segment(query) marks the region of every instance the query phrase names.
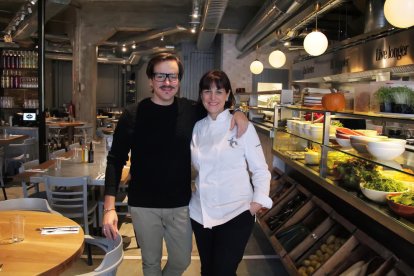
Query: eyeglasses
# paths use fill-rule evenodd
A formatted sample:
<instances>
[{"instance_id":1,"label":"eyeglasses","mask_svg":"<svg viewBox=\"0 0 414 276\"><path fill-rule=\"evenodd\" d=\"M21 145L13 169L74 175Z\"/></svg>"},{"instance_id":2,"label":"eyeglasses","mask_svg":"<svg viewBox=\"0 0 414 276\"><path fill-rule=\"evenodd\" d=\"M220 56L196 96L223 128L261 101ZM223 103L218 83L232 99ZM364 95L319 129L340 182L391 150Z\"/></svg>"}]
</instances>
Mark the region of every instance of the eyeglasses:
<instances>
[{"instance_id":1,"label":"eyeglasses","mask_svg":"<svg viewBox=\"0 0 414 276\"><path fill-rule=\"evenodd\" d=\"M153 73L153 79L158 82L164 82L168 76L169 83L170 82L177 82L178 80L178 74L174 73L169 73L171 74L165 73Z\"/></svg>"}]
</instances>

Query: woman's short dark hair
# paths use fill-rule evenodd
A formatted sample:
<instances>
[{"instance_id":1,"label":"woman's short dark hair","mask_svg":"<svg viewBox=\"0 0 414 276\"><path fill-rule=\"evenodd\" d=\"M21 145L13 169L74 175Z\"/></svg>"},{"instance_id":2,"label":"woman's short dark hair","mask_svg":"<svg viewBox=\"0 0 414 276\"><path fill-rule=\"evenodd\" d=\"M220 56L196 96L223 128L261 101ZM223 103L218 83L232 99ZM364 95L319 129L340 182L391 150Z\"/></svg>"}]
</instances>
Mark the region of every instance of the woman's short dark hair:
<instances>
[{"instance_id":1,"label":"woman's short dark hair","mask_svg":"<svg viewBox=\"0 0 414 276\"><path fill-rule=\"evenodd\" d=\"M146 74L149 79L153 79L154 69L155 65L161 62L168 61L173 60L171 61L176 61L179 69L178 76L179 80L181 80L184 72L184 68L179 57L174 54L170 53L161 53L152 57L150 61L148 63L146 71Z\"/></svg>"},{"instance_id":2,"label":"woman's short dark hair","mask_svg":"<svg viewBox=\"0 0 414 276\"><path fill-rule=\"evenodd\" d=\"M232 92L232 89L230 81L226 73L220 70L210 70L201 77L199 84L199 97L198 101L201 102L201 95L202 91L206 89L210 89L212 84L214 83L217 89L224 89L229 95L228 99L225 103L224 108L230 108L234 105L235 101L235 98Z\"/></svg>"}]
</instances>

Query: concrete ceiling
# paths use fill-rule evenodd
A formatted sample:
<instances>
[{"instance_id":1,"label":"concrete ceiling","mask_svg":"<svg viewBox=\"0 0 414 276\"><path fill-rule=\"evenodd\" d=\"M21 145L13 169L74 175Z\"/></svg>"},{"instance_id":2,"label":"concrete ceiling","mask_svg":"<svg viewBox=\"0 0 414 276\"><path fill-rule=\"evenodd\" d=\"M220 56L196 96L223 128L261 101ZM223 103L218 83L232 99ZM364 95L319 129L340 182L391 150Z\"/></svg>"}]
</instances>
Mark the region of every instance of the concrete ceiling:
<instances>
[{"instance_id":1,"label":"concrete ceiling","mask_svg":"<svg viewBox=\"0 0 414 276\"><path fill-rule=\"evenodd\" d=\"M128 56L130 49L124 54L121 50L122 43L142 39L137 45L138 49L148 49L152 47L162 47L168 45L179 47L180 42L187 41L197 43L197 34L193 34L189 31L192 25L192 20L190 16L194 3L199 3L202 15L207 0L71 0L65 0L71 2L49 19L45 27L49 49L66 49L71 47L68 39L71 30L75 24L75 10L85 10L90 24L104 24L114 26L114 30L101 37L99 51L109 51L118 56ZM364 33L364 11L368 0L343 0L341 5L318 17L318 27L327 34L328 38L333 41L338 41ZM265 4L271 2L263 0L228 0L224 13L219 22L217 33L233 33L240 34ZM5 29L19 10L29 0L0 0L0 31ZM314 22L310 22L302 30L302 36L299 32L291 42L300 45L305 33L314 28ZM312 11L315 1L304 1L304 6L295 15L306 9ZM168 34L168 31L174 30L178 25L188 30ZM162 42L159 34L164 31L167 33ZM278 41L272 41L266 46L274 47ZM127 16L134 19L124 22L122 16ZM273 0L276 5L284 0ZM61 0L45 0L58 2ZM261 31L258 24L257 32Z\"/></svg>"}]
</instances>

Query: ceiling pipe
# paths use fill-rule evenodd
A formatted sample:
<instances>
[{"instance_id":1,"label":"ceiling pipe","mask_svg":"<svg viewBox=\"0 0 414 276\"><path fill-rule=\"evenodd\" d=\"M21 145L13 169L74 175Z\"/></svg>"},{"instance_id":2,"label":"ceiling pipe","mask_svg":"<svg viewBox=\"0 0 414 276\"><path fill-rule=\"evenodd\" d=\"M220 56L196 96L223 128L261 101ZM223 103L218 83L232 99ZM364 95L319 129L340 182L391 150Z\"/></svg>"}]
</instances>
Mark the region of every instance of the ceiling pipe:
<instances>
[{"instance_id":1,"label":"ceiling pipe","mask_svg":"<svg viewBox=\"0 0 414 276\"><path fill-rule=\"evenodd\" d=\"M174 52L175 48L173 47L154 47L154 48L142 50L131 52L128 58L120 58L112 56L100 56L96 59L98 63L114 64L127 65L136 65L139 63L143 56L148 56L163 52ZM47 48L48 52L44 55L47 59L71 61L73 57L71 53L67 52L68 53L60 52L52 52L55 50L52 48Z\"/></svg>"},{"instance_id":2,"label":"ceiling pipe","mask_svg":"<svg viewBox=\"0 0 414 276\"><path fill-rule=\"evenodd\" d=\"M156 30L150 31L142 35L137 36L130 38L126 41L121 42L117 42L118 45L130 45L147 41L159 38L177 33L185 31L187 31L187 28L177 25L177 26L164 29L160 30Z\"/></svg>"},{"instance_id":3,"label":"ceiling pipe","mask_svg":"<svg viewBox=\"0 0 414 276\"><path fill-rule=\"evenodd\" d=\"M289 41L299 36L302 30L315 21L315 8L312 2L311 4L297 13L274 30L267 36L257 43L259 49L267 47L271 44L275 44L279 45L284 42ZM320 9L318 12L318 16L322 16L345 2L349 0L320 0ZM241 51L241 54L237 58L239 59L244 57L255 50L255 45L252 45L251 47Z\"/></svg>"},{"instance_id":4,"label":"ceiling pipe","mask_svg":"<svg viewBox=\"0 0 414 276\"><path fill-rule=\"evenodd\" d=\"M203 18L198 36L197 43L197 48L200 50L205 50L209 49L213 42L217 33L220 24L223 16L228 4L228 0L207 0L205 4L202 18Z\"/></svg>"},{"instance_id":5,"label":"ceiling pipe","mask_svg":"<svg viewBox=\"0 0 414 276\"><path fill-rule=\"evenodd\" d=\"M33 11L30 16L19 25L15 32L12 33L12 36L15 41L20 41L29 40L33 34L37 31L38 22L37 17L37 9L33 7ZM45 7L45 23L50 19L68 6L71 0L46 0Z\"/></svg>"},{"instance_id":6,"label":"ceiling pipe","mask_svg":"<svg viewBox=\"0 0 414 276\"><path fill-rule=\"evenodd\" d=\"M242 52L256 45L261 40L271 33L279 26L288 19L303 6L307 2L304 0L268 0L262 7L252 20L248 24L236 40L236 48Z\"/></svg>"}]
</instances>

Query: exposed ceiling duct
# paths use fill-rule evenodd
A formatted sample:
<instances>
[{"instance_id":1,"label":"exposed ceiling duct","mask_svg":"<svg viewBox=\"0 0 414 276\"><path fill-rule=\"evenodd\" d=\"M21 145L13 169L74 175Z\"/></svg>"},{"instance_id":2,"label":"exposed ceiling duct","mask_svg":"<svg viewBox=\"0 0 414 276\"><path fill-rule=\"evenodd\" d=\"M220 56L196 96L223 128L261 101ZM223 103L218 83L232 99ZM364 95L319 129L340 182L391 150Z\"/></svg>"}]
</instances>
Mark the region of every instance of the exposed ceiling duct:
<instances>
[{"instance_id":1,"label":"exposed ceiling duct","mask_svg":"<svg viewBox=\"0 0 414 276\"><path fill-rule=\"evenodd\" d=\"M269 34L267 36L257 43L258 48L263 48L268 46L271 44L280 44L291 40L300 36L302 31L311 23L315 21L315 7L313 3L305 7L303 5L301 11L294 14L290 14L290 18L276 28ZM318 12L318 16L324 15L348 0L324 0L320 1L320 8ZM254 45L249 48L245 48L237 58L241 58L245 56L255 49ZM262 29L256 29L256 32L262 32ZM295 47L295 49L303 49L300 47Z\"/></svg>"},{"instance_id":2,"label":"exposed ceiling duct","mask_svg":"<svg viewBox=\"0 0 414 276\"><path fill-rule=\"evenodd\" d=\"M135 65L139 63L142 57L154 55L154 54L164 52L173 52L175 47L156 47L149 49L141 50L132 52L128 58L121 58L113 56L108 56L110 55L104 56L102 55L97 58L98 63L120 64L123 65ZM47 59L62 60L68 61L72 60L72 53L54 52L46 52L45 56Z\"/></svg>"},{"instance_id":3,"label":"exposed ceiling duct","mask_svg":"<svg viewBox=\"0 0 414 276\"><path fill-rule=\"evenodd\" d=\"M256 45L261 40L266 37L290 17L299 10L306 1L302 0L297 0L293 1L289 0L268 0L263 6L238 37L236 41L236 48L242 52L248 50Z\"/></svg>"},{"instance_id":4,"label":"exposed ceiling duct","mask_svg":"<svg viewBox=\"0 0 414 276\"><path fill-rule=\"evenodd\" d=\"M384 4L385 0L367 0L366 4L365 23L364 33L367 33L377 29L379 29L389 24L385 18L384 11Z\"/></svg>"},{"instance_id":5,"label":"exposed ceiling duct","mask_svg":"<svg viewBox=\"0 0 414 276\"><path fill-rule=\"evenodd\" d=\"M38 27L37 10L37 6L33 8L32 12L28 18L21 22L16 30L12 35L13 39L16 41L20 41L31 40L31 35L37 32ZM45 23L51 18L60 12L67 7L71 0L46 0L45 7Z\"/></svg>"},{"instance_id":6,"label":"exposed ceiling duct","mask_svg":"<svg viewBox=\"0 0 414 276\"><path fill-rule=\"evenodd\" d=\"M160 30L154 30L138 36L128 38L128 40L126 41L120 42L115 44L121 45L124 44L129 45L137 43L141 43L147 41L159 38L181 32L186 31L187 31L187 28L181 26L177 26Z\"/></svg>"},{"instance_id":7,"label":"exposed ceiling duct","mask_svg":"<svg viewBox=\"0 0 414 276\"><path fill-rule=\"evenodd\" d=\"M211 45L215 38L219 26L223 16L228 4L228 0L206 0L204 8L203 20L201 24L197 42L197 48L200 50L207 50Z\"/></svg>"}]
</instances>

